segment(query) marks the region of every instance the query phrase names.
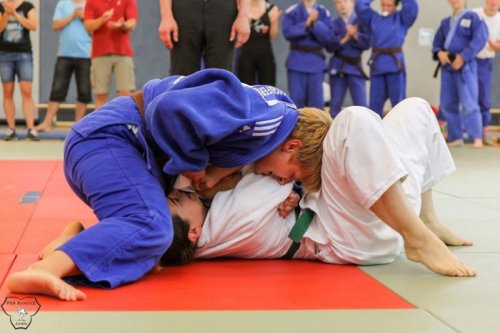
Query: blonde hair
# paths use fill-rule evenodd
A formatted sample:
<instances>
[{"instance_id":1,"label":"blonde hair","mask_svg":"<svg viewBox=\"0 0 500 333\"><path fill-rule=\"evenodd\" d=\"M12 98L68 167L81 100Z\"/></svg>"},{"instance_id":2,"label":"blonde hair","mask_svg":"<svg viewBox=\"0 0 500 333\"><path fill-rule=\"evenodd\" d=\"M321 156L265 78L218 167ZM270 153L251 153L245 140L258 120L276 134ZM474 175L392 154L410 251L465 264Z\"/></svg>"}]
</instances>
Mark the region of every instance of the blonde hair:
<instances>
[{"instance_id":1,"label":"blonde hair","mask_svg":"<svg viewBox=\"0 0 500 333\"><path fill-rule=\"evenodd\" d=\"M299 110L299 120L292 133L288 139L296 139L301 141L302 145L298 152L293 156L293 160L300 166L302 173L302 185L305 191L312 192L316 192L320 190L321 184L321 172L323 149L323 141L331 125L332 119L329 113L315 108L303 108Z\"/></svg>"}]
</instances>

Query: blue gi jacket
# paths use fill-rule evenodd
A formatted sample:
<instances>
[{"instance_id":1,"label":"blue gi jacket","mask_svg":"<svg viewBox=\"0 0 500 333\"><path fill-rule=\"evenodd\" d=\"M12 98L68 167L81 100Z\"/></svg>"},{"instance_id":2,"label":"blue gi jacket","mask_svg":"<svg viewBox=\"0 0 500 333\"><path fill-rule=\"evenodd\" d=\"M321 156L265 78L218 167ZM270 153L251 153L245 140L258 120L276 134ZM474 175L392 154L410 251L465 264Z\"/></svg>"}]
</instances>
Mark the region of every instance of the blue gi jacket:
<instances>
[{"instance_id":1,"label":"blue gi jacket","mask_svg":"<svg viewBox=\"0 0 500 333\"><path fill-rule=\"evenodd\" d=\"M85 137L110 125L125 125L132 129L142 147L150 169L152 159L167 160L162 169L166 174L174 175L187 171L203 171L209 163L219 167L230 167L241 166L254 162L276 149L291 133L298 119L298 113L292 101L279 89L269 86L248 86L243 84L230 72L218 69L206 69L187 76L173 76L149 81L143 86L145 118L145 123L141 118L137 109L121 108L118 98L85 117L84 121L75 124L73 129Z\"/></svg>"},{"instance_id":2,"label":"blue gi jacket","mask_svg":"<svg viewBox=\"0 0 500 333\"><path fill-rule=\"evenodd\" d=\"M370 37L366 28L361 24L354 12L347 23L339 16L332 21L332 36L325 44L326 49L330 52L335 53L330 59L329 68L331 74L334 75L341 71L342 73L359 76L363 76L362 75L357 66L346 62L335 55L338 55L349 58L356 58L360 57L363 51L368 49L370 45ZM340 42L347 32L346 26L347 24L358 25L358 39L351 39L342 46Z\"/></svg>"},{"instance_id":3,"label":"blue gi jacket","mask_svg":"<svg viewBox=\"0 0 500 333\"><path fill-rule=\"evenodd\" d=\"M402 47L404 43L405 37L409 29L416 20L418 13L418 5L416 0L402 0L402 9L396 11L390 15L385 16L378 13L370 7L370 3L374 0L357 0L355 9L362 25L366 25L369 29L371 37L371 47L381 49ZM392 56L384 54L376 55L372 53L371 60L371 74L380 74L391 73L400 71L398 64ZM405 69L403 52L395 54L404 71Z\"/></svg>"},{"instance_id":4,"label":"blue gi jacket","mask_svg":"<svg viewBox=\"0 0 500 333\"><path fill-rule=\"evenodd\" d=\"M327 41L331 33L331 25L330 23L331 17L330 13L323 5L315 4L314 7L319 13L317 22L310 27L306 27L305 23L309 15L306 8L302 2L291 6L286 11L282 23L283 36L292 44L298 45L300 47L315 48L322 49L323 45L322 41ZM286 67L291 70L308 73L318 73L326 71L326 63L322 57L315 53L291 49L288 55L286 63Z\"/></svg>"},{"instance_id":5,"label":"blue gi jacket","mask_svg":"<svg viewBox=\"0 0 500 333\"><path fill-rule=\"evenodd\" d=\"M486 43L488 38L488 30L483 20L473 11L466 10L466 11L462 13L457 23L456 28L453 32L448 48L445 47L447 37L451 29L451 17L448 17L442 20L439 28L434 38L432 51L436 61L437 59L437 52L442 51L448 51L454 54L460 54L466 64L471 61L474 61L475 57L482 49ZM441 68L444 70L453 70L450 65L445 65Z\"/></svg>"}]
</instances>

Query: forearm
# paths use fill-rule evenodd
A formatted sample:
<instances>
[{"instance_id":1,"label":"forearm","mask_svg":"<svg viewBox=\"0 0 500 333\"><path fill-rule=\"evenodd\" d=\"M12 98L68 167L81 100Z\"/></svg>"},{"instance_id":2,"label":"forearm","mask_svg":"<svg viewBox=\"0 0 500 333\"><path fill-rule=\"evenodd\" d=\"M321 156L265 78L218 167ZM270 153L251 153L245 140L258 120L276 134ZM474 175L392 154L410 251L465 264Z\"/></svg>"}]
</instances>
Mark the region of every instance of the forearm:
<instances>
[{"instance_id":1,"label":"forearm","mask_svg":"<svg viewBox=\"0 0 500 333\"><path fill-rule=\"evenodd\" d=\"M249 16L250 6L250 0L237 0L238 10L238 16L242 16L246 18L250 17ZM168 0L170 1L172 0Z\"/></svg>"},{"instance_id":2,"label":"forearm","mask_svg":"<svg viewBox=\"0 0 500 333\"><path fill-rule=\"evenodd\" d=\"M53 22L52 26L55 31L58 31L62 29L73 21L74 18L75 20L75 13L72 13L72 14L66 17L59 19L54 19Z\"/></svg>"},{"instance_id":3,"label":"forearm","mask_svg":"<svg viewBox=\"0 0 500 333\"><path fill-rule=\"evenodd\" d=\"M129 19L125 21L122 27L122 31L131 31L135 30L137 24L137 20L135 19Z\"/></svg>"},{"instance_id":4,"label":"forearm","mask_svg":"<svg viewBox=\"0 0 500 333\"><path fill-rule=\"evenodd\" d=\"M162 20L166 20L171 18L173 17L172 8L172 0L160 0L160 10L161 18Z\"/></svg>"},{"instance_id":5,"label":"forearm","mask_svg":"<svg viewBox=\"0 0 500 333\"><path fill-rule=\"evenodd\" d=\"M24 28L28 30L33 31L37 30L37 20L35 15L30 12L28 14L28 18L25 17L21 15L16 12L14 15L14 17Z\"/></svg>"},{"instance_id":6,"label":"forearm","mask_svg":"<svg viewBox=\"0 0 500 333\"><path fill-rule=\"evenodd\" d=\"M97 30L103 25L104 21L105 21L103 17L101 15L101 17L94 19L88 19L84 20L84 25L86 30L90 33L92 33Z\"/></svg>"},{"instance_id":7,"label":"forearm","mask_svg":"<svg viewBox=\"0 0 500 333\"><path fill-rule=\"evenodd\" d=\"M0 22L0 32L3 32L5 29L8 22L8 14L4 13L1 15Z\"/></svg>"}]
</instances>

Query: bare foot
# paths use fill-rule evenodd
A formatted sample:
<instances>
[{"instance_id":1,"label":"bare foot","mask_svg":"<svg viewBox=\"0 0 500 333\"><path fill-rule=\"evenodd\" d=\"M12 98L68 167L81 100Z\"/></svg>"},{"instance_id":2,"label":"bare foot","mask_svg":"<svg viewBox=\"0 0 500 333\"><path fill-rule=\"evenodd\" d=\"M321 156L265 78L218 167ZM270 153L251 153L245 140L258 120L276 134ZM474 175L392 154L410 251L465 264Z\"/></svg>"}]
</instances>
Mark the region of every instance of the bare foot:
<instances>
[{"instance_id":1,"label":"bare foot","mask_svg":"<svg viewBox=\"0 0 500 333\"><path fill-rule=\"evenodd\" d=\"M42 294L52 296L67 301L77 301L86 299L86 294L70 285L57 276L53 275L46 271L32 268L31 267L23 271L14 273L6 279L6 284L10 292L26 294Z\"/></svg>"},{"instance_id":2,"label":"bare foot","mask_svg":"<svg viewBox=\"0 0 500 333\"><path fill-rule=\"evenodd\" d=\"M484 147L482 138L476 138L478 139L474 139L473 143L473 147L476 148L482 148Z\"/></svg>"},{"instance_id":3,"label":"bare foot","mask_svg":"<svg viewBox=\"0 0 500 333\"><path fill-rule=\"evenodd\" d=\"M43 248L39 255L39 260L44 258L66 242L73 237L85 229L81 222L76 221L69 224L58 237L51 242Z\"/></svg>"},{"instance_id":4,"label":"bare foot","mask_svg":"<svg viewBox=\"0 0 500 333\"><path fill-rule=\"evenodd\" d=\"M450 228L443 224L439 222L425 222L425 225L440 239L448 246L472 246L473 242L470 240L464 238L459 235Z\"/></svg>"},{"instance_id":5,"label":"bare foot","mask_svg":"<svg viewBox=\"0 0 500 333\"><path fill-rule=\"evenodd\" d=\"M423 264L432 271L436 273L449 276L466 277L476 276L476 273L465 264L460 261L454 254L450 252L446 245L433 234L429 232L421 241L418 246L411 246L405 243L405 253L408 259Z\"/></svg>"},{"instance_id":6,"label":"bare foot","mask_svg":"<svg viewBox=\"0 0 500 333\"><path fill-rule=\"evenodd\" d=\"M52 128L52 124L43 122L34 128L39 132L51 132Z\"/></svg>"},{"instance_id":7,"label":"bare foot","mask_svg":"<svg viewBox=\"0 0 500 333\"><path fill-rule=\"evenodd\" d=\"M448 147L460 147L464 145L464 141L461 139L457 140L455 140L448 143Z\"/></svg>"}]
</instances>

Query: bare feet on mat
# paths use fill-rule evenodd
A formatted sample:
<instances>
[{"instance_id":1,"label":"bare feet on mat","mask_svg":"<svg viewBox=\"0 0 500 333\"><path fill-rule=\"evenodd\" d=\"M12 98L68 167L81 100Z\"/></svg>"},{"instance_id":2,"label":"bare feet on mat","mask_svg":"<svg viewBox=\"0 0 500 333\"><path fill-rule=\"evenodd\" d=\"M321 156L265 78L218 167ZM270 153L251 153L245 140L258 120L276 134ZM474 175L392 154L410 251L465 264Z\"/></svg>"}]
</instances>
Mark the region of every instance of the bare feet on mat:
<instances>
[{"instance_id":1,"label":"bare feet on mat","mask_svg":"<svg viewBox=\"0 0 500 333\"><path fill-rule=\"evenodd\" d=\"M436 273L449 276L464 277L469 277L477 275L473 270L459 260L446 246L443 242L432 233L428 233L425 237L421 238L418 245L414 245L412 246L405 243L405 253L408 259L423 264L432 271Z\"/></svg>"},{"instance_id":2,"label":"bare feet on mat","mask_svg":"<svg viewBox=\"0 0 500 333\"><path fill-rule=\"evenodd\" d=\"M425 222L426 226L440 239L448 246L472 246L473 242L470 240L464 238L459 235L451 229L445 225L441 223L437 222Z\"/></svg>"},{"instance_id":3,"label":"bare feet on mat","mask_svg":"<svg viewBox=\"0 0 500 333\"><path fill-rule=\"evenodd\" d=\"M52 296L67 301L77 301L86 299L86 294L70 285L58 277L46 271L32 268L29 268L23 271L14 273L6 279L6 284L10 291L15 293L30 294L42 294Z\"/></svg>"},{"instance_id":4,"label":"bare feet on mat","mask_svg":"<svg viewBox=\"0 0 500 333\"><path fill-rule=\"evenodd\" d=\"M474 139L473 143L473 147L476 148L482 148L484 147L483 143L483 139L481 138L476 138L478 139Z\"/></svg>"},{"instance_id":5,"label":"bare feet on mat","mask_svg":"<svg viewBox=\"0 0 500 333\"><path fill-rule=\"evenodd\" d=\"M43 259L48 255L56 250L60 246L73 237L77 234L84 230L84 226L80 222L76 221L69 224L58 237L51 242L43 248L39 254L39 259Z\"/></svg>"},{"instance_id":6,"label":"bare feet on mat","mask_svg":"<svg viewBox=\"0 0 500 333\"><path fill-rule=\"evenodd\" d=\"M457 140L456 140L449 142L448 143L448 147L460 147L464 145L464 141L461 139Z\"/></svg>"}]
</instances>

